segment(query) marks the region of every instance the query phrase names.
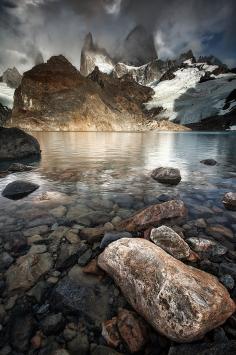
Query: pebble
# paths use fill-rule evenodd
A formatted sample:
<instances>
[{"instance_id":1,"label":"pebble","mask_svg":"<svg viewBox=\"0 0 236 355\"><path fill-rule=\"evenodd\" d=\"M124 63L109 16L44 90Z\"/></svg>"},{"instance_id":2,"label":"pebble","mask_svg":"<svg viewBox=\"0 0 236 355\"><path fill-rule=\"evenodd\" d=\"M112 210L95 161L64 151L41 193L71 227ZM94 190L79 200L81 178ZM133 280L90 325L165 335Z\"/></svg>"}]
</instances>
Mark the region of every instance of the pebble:
<instances>
[{"instance_id":1,"label":"pebble","mask_svg":"<svg viewBox=\"0 0 236 355\"><path fill-rule=\"evenodd\" d=\"M227 289L232 290L234 288L235 284L234 280L232 276L228 274L226 274L222 276L219 279L220 281Z\"/></svg>"},{"instance_id":2,"label":"pebble","mask_svg":"<svg viewBox=\"0 0 236 355\"><path fill-rule=\"evenodd\" d=\"M78 264L81 266L85 266L90 260L92 256L92 251L91 249L87 249L79 258L78 260Z\"/></svg>"}]
</instances>

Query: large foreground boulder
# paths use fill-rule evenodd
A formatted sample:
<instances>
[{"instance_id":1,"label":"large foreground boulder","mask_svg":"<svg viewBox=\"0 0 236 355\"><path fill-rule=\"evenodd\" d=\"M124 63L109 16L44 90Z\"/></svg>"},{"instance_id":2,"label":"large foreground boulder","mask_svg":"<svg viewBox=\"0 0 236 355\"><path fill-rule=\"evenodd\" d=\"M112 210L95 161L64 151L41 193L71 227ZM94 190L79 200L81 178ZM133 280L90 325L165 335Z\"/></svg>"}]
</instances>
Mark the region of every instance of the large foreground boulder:
<instances>
[{"instance_id":1,"label":"large foreground boulder","mask_svg":"<svg viewBox=\"0 0 236 355\"><path fill-rule=\"evenodd\" d=\"M124 295L136 311L141 315L159 332L171 339L178 342L190 342L201 338L205 333L222 324L232 315L235 310L235 304L225 288L218 281L215 277L202 271L186 265L175 259L160 248L145 239L122 239L113 243L108 246L98 259L98 265L110 275L121 289Z\"/></svg>"},{"instance_id":2,"label":"large foreground boulder","mask_svg":"<svg viewBox=\"0 0 236 355\"><path fill-rule=\"evenodd\" d=\"M173 200L159 204L153 205L138 212L129 218L121 222L118 227L121 230L125 230L130 232L135 231L141 231L146 229L152 227L158 226L168 220L185 217L187 213L187 210L185 206L183 201L179 200Z\"/></svg>"},{"instance_id":3,"label":"large foreground boulder","mask_svg":"<svg viewBox=\"0 0 236 355\"><path fill-rule=\"evenodd\" d=\"M39 157L40 155L40 146L37 140L32 136L17 128L0 128L0 160L11 160L20 159L32 156Z\"/></svg>"}]
</instances>

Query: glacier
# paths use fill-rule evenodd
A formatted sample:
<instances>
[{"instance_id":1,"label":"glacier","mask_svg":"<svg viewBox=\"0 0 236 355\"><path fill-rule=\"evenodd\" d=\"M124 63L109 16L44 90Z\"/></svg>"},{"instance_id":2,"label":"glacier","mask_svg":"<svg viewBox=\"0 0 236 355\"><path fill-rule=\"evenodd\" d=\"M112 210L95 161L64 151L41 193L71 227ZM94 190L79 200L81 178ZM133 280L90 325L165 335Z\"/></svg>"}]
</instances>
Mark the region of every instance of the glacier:
<instances>
[{"instance_id":1,"label":"glacier","mask_svg":"<svg viewBox=\"0 0 236 355\"><path fill-rule=\"evenodd\" d=\"M3 106L7 106L7 107L11 108L13 107L14 95L15 89L8 87L6 83L2 83L1 81L0 86L0 102Z\"/></svg>"},{"instance_id":2,"label":"glacier","mask_svg":"<svg viewBox=\"0 0 236 355\"><path fill-rule=\"evenodd\" d=\"M205 64L196 63L186 68L182 68L174 72L175 78L171 80L167 80L152 84L151 86L155 92L151 100L145 104L146 108L150 110L161 106L163 109L158 116L158 118L171 120L183 124L187 124L200 122L202 119L217 115L223 115L230 112L236 105L235 101L232 102L227 109L224 109L227 97L236 87L236 74L231 73L223 74L217 76L212 74L212 79L201 83L199 83L200 79L208 72L212 72L218 67Z\"/></svg>"}]
</instances>

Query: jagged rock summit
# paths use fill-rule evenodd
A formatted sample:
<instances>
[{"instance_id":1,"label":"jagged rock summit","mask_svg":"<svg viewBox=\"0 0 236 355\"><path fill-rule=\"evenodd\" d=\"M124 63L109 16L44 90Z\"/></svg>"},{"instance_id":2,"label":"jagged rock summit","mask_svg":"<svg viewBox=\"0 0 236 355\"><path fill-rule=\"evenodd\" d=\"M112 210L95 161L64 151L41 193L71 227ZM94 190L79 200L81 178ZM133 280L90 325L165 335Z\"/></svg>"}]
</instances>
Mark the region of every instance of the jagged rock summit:
<instances>
[{"instance_id":1,"label":"jagged rock summit","mask_svg":"<svg viewBox=\"0 0 236 355\"><path fill-rule=\"evenodd\" d=\"M120 58L120 61L128 65L137 66L141 66L156 59L157 59L157 53L154 44L153 36L147 32L147 31L142 25L136 25L130 32L127 36L124 41L122 54Z\"/></svg>"},{"instance_id":2,"label":"jagged rock summit","mask_svg":"<svg viewBox=\"0 0 236 355\"><path fill-rule=\"evenodd\" d=\"M60 55L52 57L45 63L36 66L28 72L24 73L20 87L16 91L12 116L9 125L19 127L26 130L65 131L142 131L158 129L159 125L151 116L145 112L143 103L151 99L153 92L151 88L145 87L140 85L130 78L117 79L100 72L96 67L89 77L82 76L78 70L64 57ZM173 129L185 129L173 124ZM162 125L161 129L165 129Z\"/></svg>"},{"instance_id":3,"label":"jagged rock summit","mask_svg":"<svg viewBox=\"0 0 236 355\"><path fill-rule=\"evenodd\" d=\"M87 76L94 70L97 65L101 71L106 73L108 74L113 70L114 64L111 58L105 49L101 48L97 45L95 44L91 33L88 33L85 38L83 47L81 53L81 60L80 71L82 75Z\"/></svg>"},{"instance_id":4,"label":"jagged rock summit","mask_svg":"<svg viewBox=\"0 0 236 355\"><path fill-rule=\"evenodd\" d=\"M2 82L7 84L10 88L16 88L20 85L22 77L17 68L13 67L14 68L10 68L5 71L2 76L1 79Z\"/></svg>"}]
</instances>

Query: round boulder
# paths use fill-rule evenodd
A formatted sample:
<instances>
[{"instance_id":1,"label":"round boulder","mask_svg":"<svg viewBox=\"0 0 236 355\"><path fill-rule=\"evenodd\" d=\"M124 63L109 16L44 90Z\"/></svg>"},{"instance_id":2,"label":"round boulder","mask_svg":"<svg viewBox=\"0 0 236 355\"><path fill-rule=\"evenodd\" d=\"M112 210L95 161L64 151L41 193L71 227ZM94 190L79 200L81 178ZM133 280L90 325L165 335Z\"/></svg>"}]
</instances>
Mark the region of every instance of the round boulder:
<instances>
[{"instance_id":1,"label":"round boulder","mask_svg":"<svg viewBox=\"0 0 236 355\"><path fill-rule=\"evenodd\" d=\"M12 200L17 200L22 198L28 195L33 192L39 188L39 185L30 182L18 180L11 183L6 186L2 193L2 196Z\"/></svg>"},{"instance_id":2,"label":"round boulder","mask_svg":"<svg viewBox=\"0 0 236 355\"><path fill-rule=\"evenodd\" d=\"M223 199L223 201L222 201L225 207L226 208L230 210L234 210L235 212L236 208L236 193L231 192L227 192L229 193L226 193Z\"/></svg>"},{"instance_id":3,"label":"round boulder","mask_svg":"<svg viewBox=\"0 0 236 355\"><path fill-rule=\"evenodd\" d=\"M17 128L0 128L0 160L9 160L20 159L32 156L36 157L40 156L40 146L37 140L32 136Z\"/></svg>"},{"instance_id":4,"label":"round boulder","mask_svg":"<svg viewBox=\"0 0 236 355\"><path fill-rule=\"evenodd\" d=\"M161 183L166 184L173 185L177 185L181 180L181 175L179 169L172 168L168 167L161 167L152 171L151 176L153 179Z\"/></svg>"}]
</instances>

